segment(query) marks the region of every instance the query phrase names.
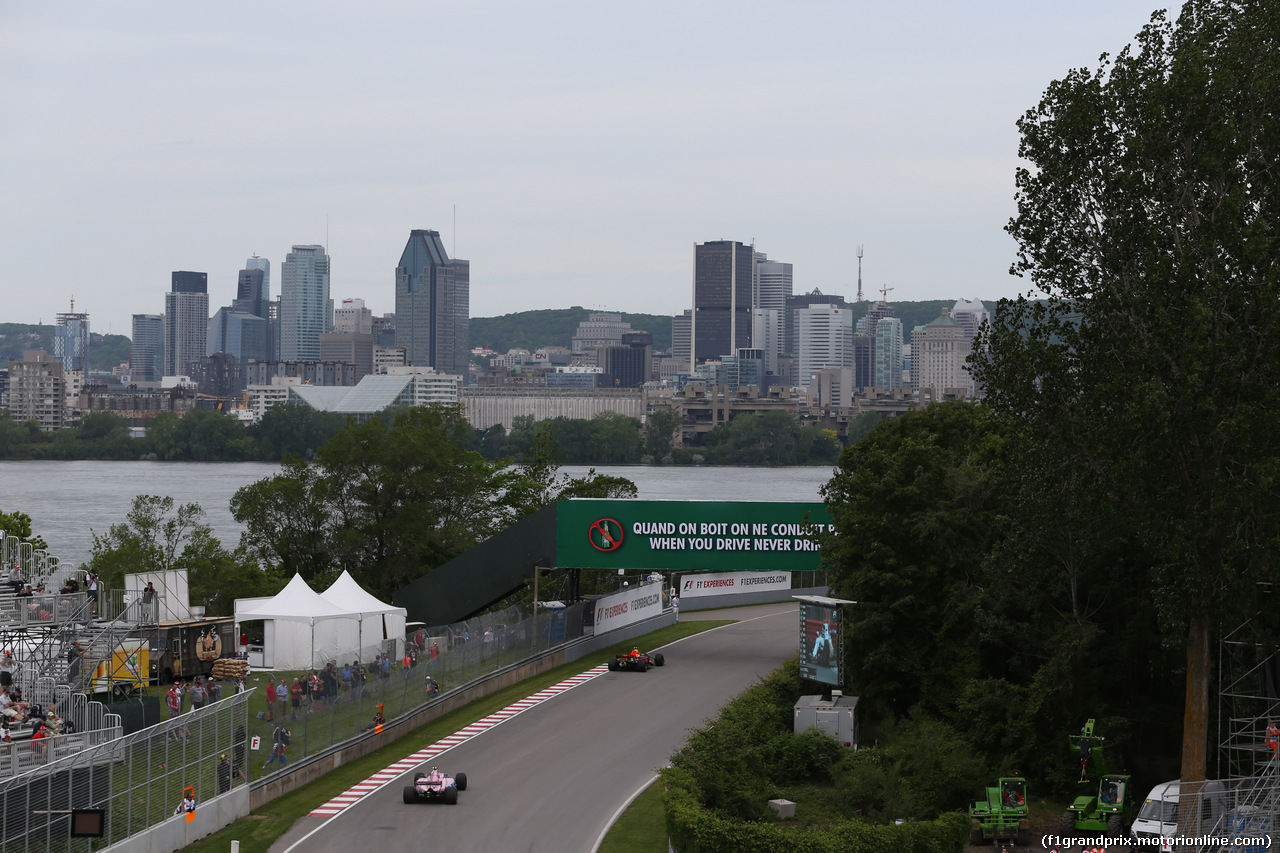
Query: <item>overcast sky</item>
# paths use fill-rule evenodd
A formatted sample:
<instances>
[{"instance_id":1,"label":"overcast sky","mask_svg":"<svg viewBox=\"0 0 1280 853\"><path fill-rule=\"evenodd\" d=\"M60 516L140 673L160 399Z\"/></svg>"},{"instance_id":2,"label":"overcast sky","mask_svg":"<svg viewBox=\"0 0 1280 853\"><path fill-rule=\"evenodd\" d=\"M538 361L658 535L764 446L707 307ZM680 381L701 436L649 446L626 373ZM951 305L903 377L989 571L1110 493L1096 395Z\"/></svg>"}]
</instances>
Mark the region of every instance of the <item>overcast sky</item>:
<instances>
[{"instance_id":1,"label":"overcast sky","mask_svg":"<svg viewBox=\"0 0 1280 853\"><path fill-rule=\"evenodd\" d=\"M1047 83L1131 42L1159 0L864 2L391 2L44 3L0 1L0 322L48 322L74 298L96 332L128 334L133 313L160 313L173 269L208 272L211 311L234 298L237 272L254 252L272 261L272 295L278 294L280 263L293 244L326 243L332 258L332 297L362 297L377 314L394 310L394 270L411 228L439 229L451 254L471 261L471 316L571 305L670 315L690 306L693 243L717 239L752 241L772 258L794 263L795 290L855 295L858 245L865 244L864 291L893 287L889 301L1008 296L1021 288L1007 272L1016 248L1002 228L1012 214L1018 116L1036 104Z\"/></svg>"}]
</instances>

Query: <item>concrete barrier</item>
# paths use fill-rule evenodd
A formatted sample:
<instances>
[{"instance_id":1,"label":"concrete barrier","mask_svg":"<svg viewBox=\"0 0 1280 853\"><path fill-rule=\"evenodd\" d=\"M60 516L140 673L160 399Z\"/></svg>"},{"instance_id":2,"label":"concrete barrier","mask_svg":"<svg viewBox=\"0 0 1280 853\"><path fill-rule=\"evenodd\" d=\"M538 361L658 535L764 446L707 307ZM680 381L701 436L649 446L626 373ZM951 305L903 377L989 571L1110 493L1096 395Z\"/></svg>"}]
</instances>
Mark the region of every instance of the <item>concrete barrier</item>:
<instances>
[{"instance_id":1,"label":"concrete barrier","mask_svg":"<svg viewBox=\"0 0 1280 853\"><path fill-rule=\"evenodd\" d=\"M250 814L250 788L243 785L227 793L197 804L193 819L188 823L185 814L175 815L148 829L136 833L109 846L114 853L174 853Z\"/></svg>"},{"instance_id":2,"label":"concrete barrier","mask_svg":"<svg viewBox=\"0 0 1280 853\"><path fill-rule=\"evenodd\" d=\"M757 592L699 596L680 599L680 610L688 612L699 611L736 606L745 606L793 600L793 595L824 596L828 594L829 588L824 586L800 589L776 590Z\"/></svg>"}]
</instances>

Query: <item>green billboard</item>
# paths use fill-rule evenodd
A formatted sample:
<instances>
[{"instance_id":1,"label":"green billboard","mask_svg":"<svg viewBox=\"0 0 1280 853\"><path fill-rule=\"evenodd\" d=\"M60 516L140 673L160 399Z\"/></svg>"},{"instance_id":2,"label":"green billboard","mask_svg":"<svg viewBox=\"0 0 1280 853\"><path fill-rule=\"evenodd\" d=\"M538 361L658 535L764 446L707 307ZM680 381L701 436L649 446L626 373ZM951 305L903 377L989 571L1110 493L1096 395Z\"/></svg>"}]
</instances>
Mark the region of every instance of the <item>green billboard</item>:
<instances>
[{"instance_id":1,"label":"green billboard","mask_svg":"<svg viewBox=\"0 0 1280 853\"><path fill-rule=\"evenodd\" d=\"M741 502L606 500L583 499L556 502L556 563L558 567L607 569L681 571L815 571L819 565L819 552L815 532L830 530L830 517L821 502Z\"/></svg>"}]
</instances>

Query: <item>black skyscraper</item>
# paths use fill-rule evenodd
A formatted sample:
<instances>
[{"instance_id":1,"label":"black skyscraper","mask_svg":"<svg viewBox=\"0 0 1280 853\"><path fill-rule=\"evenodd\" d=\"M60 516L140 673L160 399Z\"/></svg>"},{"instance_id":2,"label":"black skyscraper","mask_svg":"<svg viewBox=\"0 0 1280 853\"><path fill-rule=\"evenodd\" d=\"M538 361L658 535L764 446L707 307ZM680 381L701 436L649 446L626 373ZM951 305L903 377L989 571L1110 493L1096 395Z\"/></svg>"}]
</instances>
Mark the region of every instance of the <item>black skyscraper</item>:
<instances>
[{"instance_id":1,"label":"black skyscraper","mask_svg":"<svg viewBox=\"0 0 1280 853\"><path fill-rule=\"evenodd\" d=\"M736 353L737 349L751 346L752 272L754 253L752 246L733 241L713 241L695 246L694 295L692 331L694 358L698 363Z\"/></svg>"},{"instance_id":2,"label":"black skyscraper","mask_svg":"<svg viewBox=\"0 0 1280 853\"><path fill-rule=\"evenodd\" d=\"M396 270L396 344L406 347L409 361L416 366L430 366L441 372L466 376L470 348L468 338L469 314L469 261L448 258L437 231L414 229L411 234Z\"/></svg>"}]
</instances>

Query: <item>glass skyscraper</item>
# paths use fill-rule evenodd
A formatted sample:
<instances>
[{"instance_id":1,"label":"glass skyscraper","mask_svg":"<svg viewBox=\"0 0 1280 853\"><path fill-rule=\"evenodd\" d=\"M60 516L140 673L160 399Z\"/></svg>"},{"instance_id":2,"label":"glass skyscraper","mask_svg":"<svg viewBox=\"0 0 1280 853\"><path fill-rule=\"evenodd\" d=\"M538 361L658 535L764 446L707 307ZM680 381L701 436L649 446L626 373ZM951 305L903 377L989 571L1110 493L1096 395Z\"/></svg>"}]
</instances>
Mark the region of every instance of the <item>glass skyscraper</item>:
<instances>
[{"instance_id":1,"label":"glass skyscraper","mask_svg":"<svg viewBox=\"0 0 1280 853\"><path fill-rule=\"evenodd\" d=\"M469 260L449 259L437 231L413 229L395 272L396 345L405 347L410 365L435 368L439 372L466 377L469 357Z\"/></svg>"},{"instance_id":2,"label":"glass skyscraper","mask_svg":"<svg viewBox=\"0 0 1280 853\"><path fill-rule=\"evenodd\" d=\"M281 266L281 291L279 308L280 344L279 360L284 361L320 361L320 335L332 331L333 302L330 296L330 259L322 245L294 245Z\"/></svg>"}]
</instances>

